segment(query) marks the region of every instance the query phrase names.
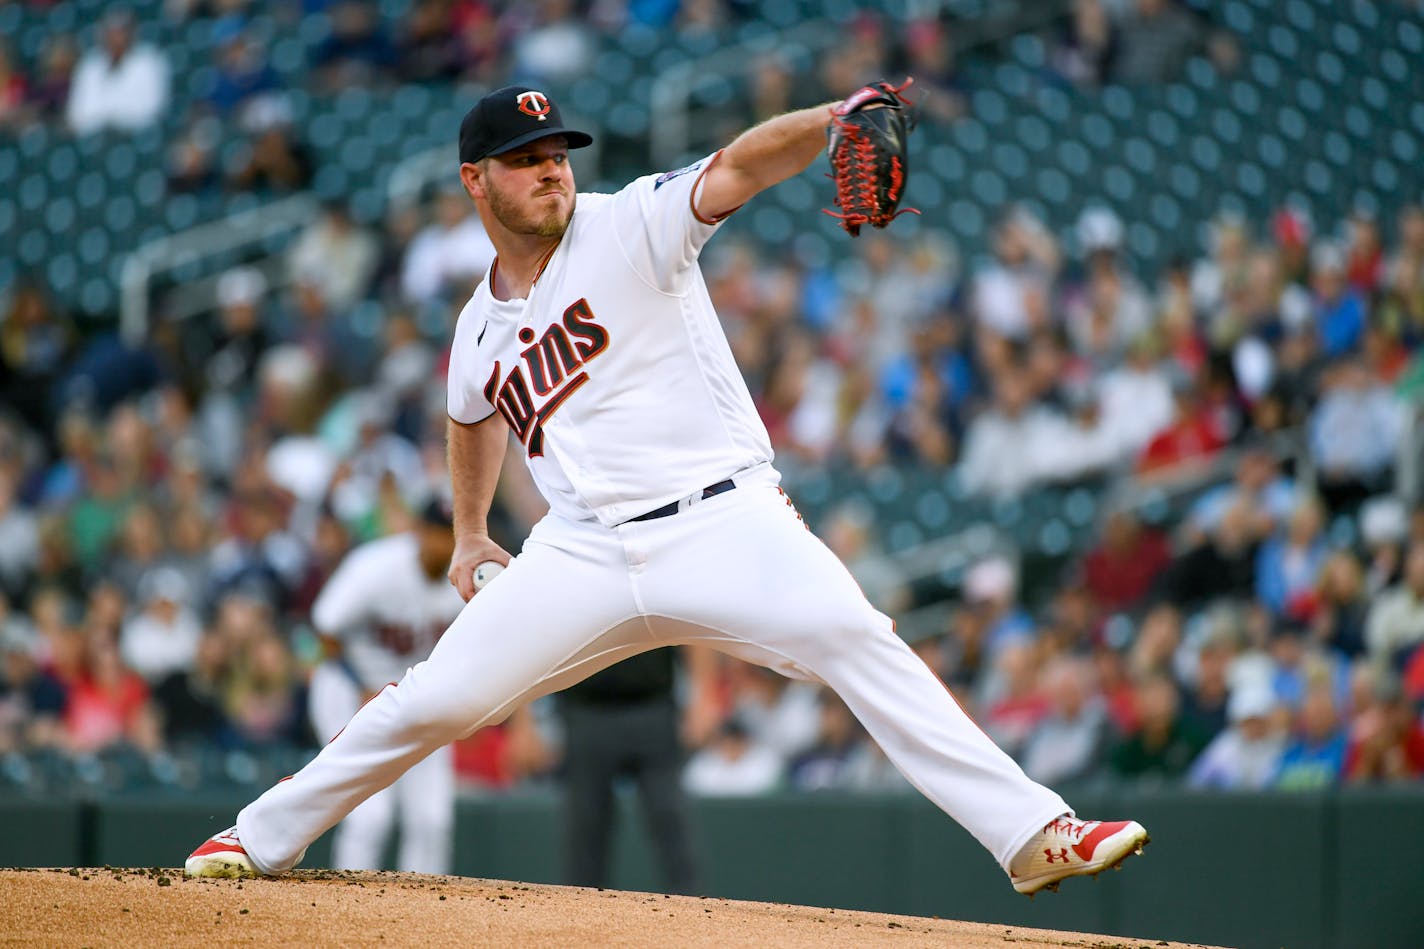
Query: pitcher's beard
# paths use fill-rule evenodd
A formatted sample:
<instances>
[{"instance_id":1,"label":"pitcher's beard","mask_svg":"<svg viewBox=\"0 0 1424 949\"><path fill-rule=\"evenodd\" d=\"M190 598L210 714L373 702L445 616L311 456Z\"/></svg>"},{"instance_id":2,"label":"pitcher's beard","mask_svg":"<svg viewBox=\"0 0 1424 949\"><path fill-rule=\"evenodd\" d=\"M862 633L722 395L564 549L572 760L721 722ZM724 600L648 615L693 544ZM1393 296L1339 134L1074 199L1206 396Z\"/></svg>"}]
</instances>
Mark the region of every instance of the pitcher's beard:
<instances>
[{"instance_id":1,"label":"pitcher's beard","mask_svg":"<svg viewBox=\"0 0 1424 949\"><path fill-rule=\"evenodd\" d=\"M514 233L548 238L559 237L566 231L573 211L572 202L566 213L561 208L554 208L542 214L536 214L518 206L502 193L491 189L486 193L495 218L506 228Z\"/></svg>"}]
</instances>

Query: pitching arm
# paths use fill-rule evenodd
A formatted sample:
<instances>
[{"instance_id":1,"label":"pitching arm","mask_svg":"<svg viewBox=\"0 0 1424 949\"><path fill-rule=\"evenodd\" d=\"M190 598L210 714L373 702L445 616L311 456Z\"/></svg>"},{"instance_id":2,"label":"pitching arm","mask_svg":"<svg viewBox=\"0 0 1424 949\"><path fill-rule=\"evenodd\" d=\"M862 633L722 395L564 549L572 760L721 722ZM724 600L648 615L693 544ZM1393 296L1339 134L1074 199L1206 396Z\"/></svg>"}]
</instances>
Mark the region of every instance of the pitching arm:
<instances>
[{"instance_id":1,"label":"pitching arm","mask_svg":"<svg viewBox=\"0 0 1424 949\"><path fill-rule=\"evenodd\" d=\"M704 176L696 204L698 215L707 220L716 220L732 212L758 193L803 171L823 152L826 146L826 131L831 120L833 102L774 117L744 132L726 147Z\"/></svg>"}]
</instances>

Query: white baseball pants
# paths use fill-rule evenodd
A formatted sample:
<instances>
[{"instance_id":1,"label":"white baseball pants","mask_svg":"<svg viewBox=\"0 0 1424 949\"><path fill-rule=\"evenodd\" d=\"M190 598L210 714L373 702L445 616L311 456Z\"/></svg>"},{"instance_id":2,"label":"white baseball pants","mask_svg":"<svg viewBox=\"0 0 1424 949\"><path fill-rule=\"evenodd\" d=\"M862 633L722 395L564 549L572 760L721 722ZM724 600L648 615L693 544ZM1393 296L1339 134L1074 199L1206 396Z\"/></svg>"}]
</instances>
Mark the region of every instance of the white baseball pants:
<instances>
[{"instance_id":1,"label":"white baseball pants","mask_svg":"<svg viewBox=\"0 0 1424 949\"><path fill-rule=\"evenodd\" d=\"M699 642L790 676L824 683L838 694L910 782L974 835L1004 868L1029 837L1069 808L1056 793L1034 782L965 715L941 682L893 631L892 621L871 607L844 566L803 524L775 483L776 473L766 466L736 476L737 489L693 504L675 515L611 528L549 516L538 524L509 568L472 599L426 659L360 709L337 738L295 776L278 784L240 812L236 826L244 847L260 870L276 873L292 868L310 842L439 747L505 717L524 703L572 684L628 656L659 646Z\"/></svg>"},{"instance_id":2,"label":"white baseball pants","mask_svg":"<svg viewBox=\"0 0 1424 949\"><path fill-rule=\"evenodd\" d=\"M331 864L333 868L354 870L381 869L386 846L399 814L400 834L396 870L435 874L450 874L456 791L452 748L444 744L403 774L393 785L377 792L355 807L337 827L333 838ZM348 673L333 662L324 662L313 671L309 692L309 712L317 738L328 743L338 735L362 704L362 691Z\"/></svg>"}]
</instances>

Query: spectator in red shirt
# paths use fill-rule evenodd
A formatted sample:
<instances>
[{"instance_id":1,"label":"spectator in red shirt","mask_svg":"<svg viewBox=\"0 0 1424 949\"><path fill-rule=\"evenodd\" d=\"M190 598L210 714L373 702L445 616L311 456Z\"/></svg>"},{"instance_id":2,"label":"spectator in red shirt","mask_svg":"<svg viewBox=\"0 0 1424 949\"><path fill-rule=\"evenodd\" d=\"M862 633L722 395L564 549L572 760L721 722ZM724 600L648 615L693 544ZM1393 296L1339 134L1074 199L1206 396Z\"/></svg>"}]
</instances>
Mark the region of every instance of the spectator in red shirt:
<instances>
[{"instance_id":1,"label":"spectator in red shirt","mask_svg":"<svg viewBox=\"0 0 1424 949\"><path fill-rule=\"evenodd\" d=\"M1424 775L1424 724L1394 678L1387 678L1377 683L1374 694L1375 702L1357 716L1351 726L1345 762L1345 776L1348 781L1357 783L1416 779Z\"/></svg>"},{"instance_id":2,"label":"spectator in red shirt","mask_svg":"<svg viewBox=\"0 0 1424 949\"><path fill-rule=\"evenodd\" d=\"M84 672L70 685L63 719L67 743L75 752L96 752L121 743L127 743L146 751L155 751L160 744L158 723L148 699L148 689L141 678L123 665L115 645L105 637L89 638Z\"/></svg>"},{"instance_id":3,"label":"spectator in red shirt","mask_svg":"<svg viewBox=\"0 0 1424 949\"><path fill-rule=\"evenodd\" d=\"M1140 603L1169 561L1170 555L1167 539L1158 531L1145 528L1133 513L1128 511L1114 511L1106 519L1100 543L1085 556L1082 566L1084 584L1102 610L1108 612L1128 610Z\"/></svg>"},{"instance_id":4,"label":"spectator in red shirt","mask_svg":"<svg viewBox=\"0 0 1424 949\"><path fill-rule=\"evenodd\" d=\"M1384 254L1377 220L1369 212L1357 210L1351 217L1347 225L1348 239L1347 276L1349 284L1361 293L1372 295L1379 290L1384 274Z\"/></svg>"},{"instance_id":5,"label":"spectator in red shirt","mask_svg":"<svg viewBox=\"0 0 1424 949\"><path fill-rule=\"evenodd\" d=\"M1153 436L1139 457L1137 467L1139 474L1175 472L1192 462L1202 462L1216 455L1226 443L1219 416L1203 400L1195 384L1190 379L1180 378L1173 383L1174 415L1170 424Z\"/></svg>"},{"instance_id":6,"label":"spectator in red shirt","mask_svg":"<svg viewBox=\"0 0 1424 949\"><path fill-rule=\"evenodd\" d=\"M26 117L25 106L28 94L28 83L15 61L8 44L0 41L0 128L23 124Z\"/></svg>"}]
</instances>

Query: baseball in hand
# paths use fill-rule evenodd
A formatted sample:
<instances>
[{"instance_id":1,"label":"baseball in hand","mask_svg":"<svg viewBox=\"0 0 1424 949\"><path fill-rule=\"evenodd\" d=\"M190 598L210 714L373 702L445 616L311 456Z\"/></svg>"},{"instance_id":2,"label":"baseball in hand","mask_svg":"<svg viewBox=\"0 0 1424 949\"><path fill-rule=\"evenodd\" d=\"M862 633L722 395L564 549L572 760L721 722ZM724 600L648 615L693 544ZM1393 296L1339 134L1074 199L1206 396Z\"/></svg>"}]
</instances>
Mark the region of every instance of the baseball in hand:
<instances>
[{"instance_id":1,"label":"baseball in hand","mask_svg":"<svg viewBox=\"0 0 1424 949\"><path fill-rule=\"evenodd\" d=\"M473 584L476 591L483 589L487 584L506 568L496 561L485 561L476 566L473 576Z\"/></svg>"}]
</instances>

